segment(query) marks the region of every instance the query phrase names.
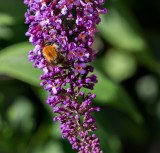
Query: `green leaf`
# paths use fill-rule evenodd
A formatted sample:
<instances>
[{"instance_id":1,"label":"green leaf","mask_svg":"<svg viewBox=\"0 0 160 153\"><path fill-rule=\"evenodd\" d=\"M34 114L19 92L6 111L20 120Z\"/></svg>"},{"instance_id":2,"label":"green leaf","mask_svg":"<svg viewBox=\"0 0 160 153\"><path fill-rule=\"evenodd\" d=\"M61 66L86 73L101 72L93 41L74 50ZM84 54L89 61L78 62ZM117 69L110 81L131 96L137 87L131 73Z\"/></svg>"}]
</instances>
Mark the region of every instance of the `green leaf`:
<instances>
[{"instance_id":1,"label":"green leaf","mask_svg":"<svg viewBox=\"0 0 160 153\"><path fill-rule=\"evenodd\" d=\"M128 8L124 5L122 1L111 1L109 6L107 6L108 8L108 14L104 15L101 16L101 22L98 26L99 30L100 30L103 37L110 43L118 48L120 48L131 51L141 51L146 47L146 43L143 38L139 31L140 31L138 25L134 19L133 15L131 13Z\"/></svg>"},{"instance_id":2,"label":"green leaf","mask_svg":"<svg viewBox=\"0 0 160 153\"><path fill-rule=\"evenodd\" d=\"M5 13L0 13L0 26L8 25L6 26L10 25L13 25L15 22L14 18L10 15Z\"/></svg>"},{"instance_id":3,"label":"green leaf","mask_svg":"<svg viewBox=\"0 0 160 153\"><path fill-rule=\"evenodd\" d=\"M42 73L43 72L38 69L34 68L33 67L32 63L29 62L28 57L28 51L34 48L33 47L31 44L25 42L10 46L2 50L1 49L0 56L0 73L2 73L10 76L15 78L33 85L38 86L40 82L39 79L39 78Z\"/></svg>"},{"instance_id":4,"label":"green leaf","mask_svg":"<svg viewBox=\"0 0 160 153\"><path fill-rule=\"evenodd\" d=\"M142 33L143 30L142 30L137 21L132 13L123 1L119 0L115 1L112 0L108 1L108 5L106 6L108 9L108 14L104 15L101 15L101 22L98 26L102 36L105 40L111 44L116 48L126 51L134 52L134 54L135 58L139 60L143 65L147 67L152 71L158 73L159 73L159 68L158 64L155 59L149 47L147 42L144 37Z\"/></svg>"},{"instance_id":5,"label":"green leaf","mask_svg":"<svg viewBox=\"0 0 160 153\"><path fill-rule=\"evenodd\" d=\"M110 12L106 15L102 15L101 18L102 22L99 24L98 28L99 28L101 32L103 37L109 42L113 45L119 48L125 49L131 51L140 51L144 49L145 47L145 43L143 39L139 36L131 26L129 22L127 22L125 18L116 10L114 9L116 8L112 8L108 11Z\"/></svg>"},{"instance_id":6,"label":"green leaf","mask_svg":"<svg viewBox=\"0 0 160 153\"><path fill-rule=\"evenodd\" d=\"M121 85L114 82L110 80L104 75L99 71L96 68L95 73L98 74L98 82L95 86L93 93L96 93L97 97L96 96L96 101L100 102L104 104L109 105L117 109L118 109L127 114L136 122L138 123L142 123L143 121L143 119L141 115L138 111L134 103L131 99L127 93Z\"/></svg>"}]
</instances>

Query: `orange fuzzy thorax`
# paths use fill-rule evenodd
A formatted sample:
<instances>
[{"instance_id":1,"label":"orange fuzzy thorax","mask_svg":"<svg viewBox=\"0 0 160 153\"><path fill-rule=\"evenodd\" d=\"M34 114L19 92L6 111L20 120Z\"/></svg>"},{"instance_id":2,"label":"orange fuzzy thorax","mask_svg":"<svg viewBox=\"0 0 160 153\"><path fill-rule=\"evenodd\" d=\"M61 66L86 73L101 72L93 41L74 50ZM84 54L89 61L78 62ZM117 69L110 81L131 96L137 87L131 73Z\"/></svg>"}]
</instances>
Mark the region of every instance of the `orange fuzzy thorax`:
<instances>
[{"instance_id":1,"label":"orange fuzzy thorax","mask_svg":"<svg viewBox=\"0 0 160 153\"><path fill-rule=\"evenodd\" d=\"M52 45L48 45L43 48L43 53L48 61L55 60L57 56L57 54L56 47Z\"/></svg>"}]
</instances>

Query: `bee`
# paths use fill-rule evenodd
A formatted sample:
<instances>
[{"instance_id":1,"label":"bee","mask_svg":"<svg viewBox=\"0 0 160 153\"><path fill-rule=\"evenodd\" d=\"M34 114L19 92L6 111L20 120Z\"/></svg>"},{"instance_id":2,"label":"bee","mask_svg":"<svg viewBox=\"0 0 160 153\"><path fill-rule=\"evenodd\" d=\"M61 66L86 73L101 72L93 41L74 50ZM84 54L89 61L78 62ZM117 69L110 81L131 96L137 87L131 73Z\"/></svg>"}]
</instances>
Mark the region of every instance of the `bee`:
<instances>
[{"instance_id":1,"label":"bee","mask_svg":"<svg viewBox=\"0 0 160 153\"><path fill-rule=\"evenodd\" d=\"M42 52L45 57L45 58L48 62L50 64L54 66L59 64L63 64L66 60L66 58L60 49L60 47L55 43L46 42L42 51Z\"/></svg>"}]
</instances>

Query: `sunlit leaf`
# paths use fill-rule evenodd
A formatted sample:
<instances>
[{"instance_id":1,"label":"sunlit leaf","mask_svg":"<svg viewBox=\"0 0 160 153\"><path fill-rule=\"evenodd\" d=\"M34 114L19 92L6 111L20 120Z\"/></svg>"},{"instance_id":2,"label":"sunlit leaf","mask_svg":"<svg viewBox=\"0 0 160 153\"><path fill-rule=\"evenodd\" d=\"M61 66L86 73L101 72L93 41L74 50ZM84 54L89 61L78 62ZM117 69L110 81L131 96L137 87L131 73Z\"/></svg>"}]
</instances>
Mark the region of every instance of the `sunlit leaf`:
<instances>
[{"instance_id":1,"label":"sunlit leaf","mask_svg":"<svg viewBox=\"0 0 160 153\"><path fill-rule=\"evenodd\" d=\"M142 37L139 33L137 27L131 20L132 20L132 17L128 17L128 16L129 12L127 12L128 8L124 11L128 13L127 15L122 9L124 9L123 7L121 8L121 4L116 1L116 2L113 3L114 6L109 7L109 13L106 15L102 15L101 18L102 19L101 22L98 27L99 28L102 35L106 40L115 46L119 48L125 49L131 51L143 51L146 46L146 44ZM114 5L114 3L118 4L120 5Z\"/></svg>"},{"instance_id":2,"label":"sunlit leaf","mask_svg":"<svg viewBox=\"0 0 160 153\"><path fill-rule=\"evenodd\" d=\"M14 18L10 15L5 13L0 13L0 26L8 25L6 26L10 25L13 25L15 22Z\"/></svg>"},{"instance_id":3,"label":"sunlit leaf","mask_svg":"<svg viewBox=\"0 0 160 153\"><path fill-rule=\"evenodd\" d=\"M33 67L32 63L29 62L28 57L28 51L31 49L33 49L33 46L28 43L24 42L25 43L21 43L11 46L10 46L2 50L1 49L0 56L0 73L2 73L10 76L28 83L34 85L39 85L40 81L39 82L39 77L42 73L43 72L38 69L33 68Z\"/></svg>"},{"instance_id":4,"label":"sunlit leaf","mask_svg":"<svg viewBox=\"0 0 160 153\"><path fill-rule=\"evenodd\" d=\"M158 64L155 59L149 46L143 35L143 30L142 30L133 14L125 4L124 2L120 0L114 1L115 0L111 0L107 3L108 13L109 14L103 15L101 17L101 22L98 26L99 29L103 38L108 42L114 46L114 47L119 49L119 48L126 51L130 51L134 53L134 55L138 61L148 68L152 71L159 73L159 69Z\"/></svg>"}]
</instances>

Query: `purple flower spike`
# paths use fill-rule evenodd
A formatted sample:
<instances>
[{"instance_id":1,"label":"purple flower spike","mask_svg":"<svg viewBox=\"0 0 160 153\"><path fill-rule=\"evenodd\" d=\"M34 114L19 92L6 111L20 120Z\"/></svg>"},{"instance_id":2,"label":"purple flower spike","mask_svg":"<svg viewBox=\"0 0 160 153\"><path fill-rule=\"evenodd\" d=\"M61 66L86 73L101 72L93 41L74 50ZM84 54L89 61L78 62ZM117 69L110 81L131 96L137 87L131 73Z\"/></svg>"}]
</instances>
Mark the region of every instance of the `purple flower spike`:
<instances>
[{"instance_id":1,"label":"purple flower spike","mask_svg":"<svg viewBox=\"0 0 160 153\"><path fill-rule=\"evenodd\" d=\"M93 41L93 37L97 31L96 26L101 20L99 15L107 13L107 9L103 9L100 5L104 4L106 0L24 0L24 2L29 8L25 14L26 19L25 23L30 25L26 35L30 37L29 40L35 47L33 50L29 51L29 61L32 62L35 68L43 69L43 75L41 75L39 79L41 80L40 86L45 86L44 89L48 91L50 96L48 97L46 102L53 108L53 113L59 114L52 121L59 121L61 125L60 128L63 139L68 138L68 139L72 145L72 149L76 149L80 153L101 153L103 152L99 147L100 141L92 132L98 129L95 123L95 119L90 115L94 111L100 111L100 107L92 107L92 100L96 98L96 94L85 93L82 88L94 89L94 85L98 82L96 74L88 75L94 71L93 66L89 66L89 62L93 62L95 56L98 51L91 48ZM69 88L65 89L67 85Z\"/></svg>"}]
</instances>

